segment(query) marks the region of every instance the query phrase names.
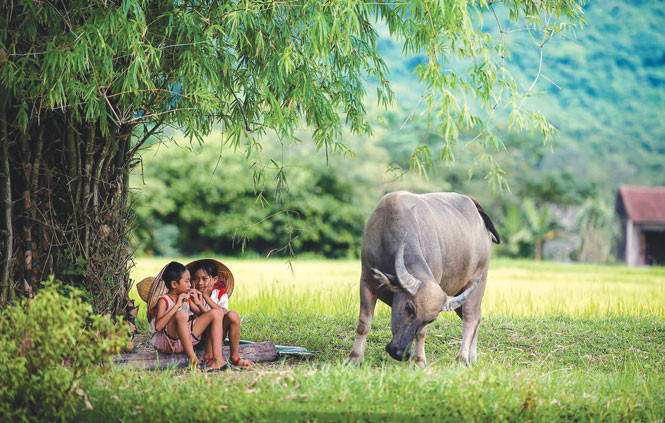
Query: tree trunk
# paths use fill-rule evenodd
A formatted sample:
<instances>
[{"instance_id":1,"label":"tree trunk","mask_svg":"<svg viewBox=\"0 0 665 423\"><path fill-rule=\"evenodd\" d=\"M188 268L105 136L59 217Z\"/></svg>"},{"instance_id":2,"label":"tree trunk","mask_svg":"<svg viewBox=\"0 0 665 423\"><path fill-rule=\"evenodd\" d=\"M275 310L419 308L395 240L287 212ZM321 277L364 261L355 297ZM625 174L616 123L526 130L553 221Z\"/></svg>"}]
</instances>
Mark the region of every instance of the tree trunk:
<instances>
[{"instance_id":1,"label":"tree trunk","mask_svg":"<svg viewBox=\"0 0 665 423\"><path fill-rule=\"evenodd\" d=\"M99 122L77 123L70 110L42 111L38 119L30 120L26 129L19 125L17 102L8 97L8 104L0 106L0 134L2 141L0 172L1 243L0 280L1 306L13 297L12 286L18 286L22 295L32 295L52 272L61 283L83 289L96 312L123 315L130 308L128 295L131 285L129 269L132 265L129 241L135 223L128 197L128 178L132 157L127 157L133 127L115 127L104 133ZM12 206L12 198L22 199Z\"/></svg>"},{"instance_id":2,"label":"tree trunk","mask_svg":"<svg viewBox=\"0 0 665 423\"><path fill-rule=\"evenodd\" d=\"M535 259L536 261L540 261L542 260L542 256L543 240L539 238L535 240Z\"/></svg>"},{"instance_id":3,"label":"tree trunk","mask_svg":"<svg viewBox=\"0 0 665 423\"><path fill-rule=\"evenodd\" d=\"M0 307L4 306L13 295L13 288L10 282L10 270L13 253L12 201L11 198L11 176L9 160L9 142L7 125L6 106L4 102L0 98L0 142L2 146L1 166L0 191L2 195L2 237L2 251L0 265Z\"/></svg>"}]
</instances>

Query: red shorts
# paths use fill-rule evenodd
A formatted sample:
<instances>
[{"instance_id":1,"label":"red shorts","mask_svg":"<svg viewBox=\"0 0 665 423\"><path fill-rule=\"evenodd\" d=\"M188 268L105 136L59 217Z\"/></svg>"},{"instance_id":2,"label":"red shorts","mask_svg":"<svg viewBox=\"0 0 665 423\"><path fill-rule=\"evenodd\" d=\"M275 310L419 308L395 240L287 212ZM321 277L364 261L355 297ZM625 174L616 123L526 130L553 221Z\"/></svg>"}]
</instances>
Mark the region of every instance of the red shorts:
<instances>
[{"instance_id":1,"label":"red shorts","mask_svg":"<svg viewBox=\"0 0 665 423\"><path fill-rule=\"evenodd\" d=\"M167 332L166 326L163 330L154 334L151 340L152 344L159 352L171 354L183 352L183 347L179 338L173 337ZM189 320L189 330L192 346L196 345L200 342L200 338L197 338L192 332L193 322L196 320Z\"/></svg>"}]
</instances>

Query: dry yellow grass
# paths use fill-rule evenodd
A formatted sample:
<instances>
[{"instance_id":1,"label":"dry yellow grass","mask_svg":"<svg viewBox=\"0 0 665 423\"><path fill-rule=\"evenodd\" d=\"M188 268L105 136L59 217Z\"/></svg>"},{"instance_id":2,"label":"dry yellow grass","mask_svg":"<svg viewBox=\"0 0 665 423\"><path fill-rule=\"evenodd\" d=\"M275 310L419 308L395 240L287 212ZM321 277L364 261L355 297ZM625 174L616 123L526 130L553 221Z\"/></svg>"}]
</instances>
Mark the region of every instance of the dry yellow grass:
<instances>
[{"instance_id":1,"label":"dry yellow grass","mask_svg":"<svg viewBox=\"0 0 665 423\"><path fill-rule=\"evenodd\" d=\"M598 266L578 264L543 263L521 260L495 259L491 265L487 289L483 301L483 315L488 316L548 316L562 314L577 317L638 316L665 318L665 267L631 269L621 266ZM358 315L358 280L360 272L360 262L356 260L340 261L304 259L293 261L293 274L285 259L250 259L220 258L232 271L236 281L234 294L230 302L232 308L243 314L252 313L280 314ZM137 281L146 276L156 275L171 259L167 258L138 257L131 276ZM380 304L376 313L389 313L389 307ZM183 264L192 260L179 258Z\"/></svg>"}]
</instances>

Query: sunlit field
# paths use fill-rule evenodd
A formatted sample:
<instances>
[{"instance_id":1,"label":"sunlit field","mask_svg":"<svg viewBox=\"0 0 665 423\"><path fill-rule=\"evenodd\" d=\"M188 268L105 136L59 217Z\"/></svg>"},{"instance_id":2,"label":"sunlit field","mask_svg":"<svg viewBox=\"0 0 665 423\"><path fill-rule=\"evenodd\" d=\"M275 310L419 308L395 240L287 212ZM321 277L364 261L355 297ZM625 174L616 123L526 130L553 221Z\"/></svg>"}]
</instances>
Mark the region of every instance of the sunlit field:
<instances>
[{"instance_id":1,"label":"sunlit field","mask_svg":"<svg viewBox=\"0 0 665 423\"><path fill-rule=\"evenodd\" d=\"M570 317L606 317L633 316L665 318L665 267L629 268L623 266L601 266L501 259L494 259L491 265L486 293L483 302L483 315L487 317L542 317L565 314ZM243 314L256 314L281 315L289 313L346 316L357 316L360 262L305 259L292 261L291 268L285 259L261 259L243 260L217 257L234 273L235 287L231 301L232 308ZM137 281L147 276L155 276L170 258L138 257L131 276ZM381 303L377 308L377 316L390 315L390 308ZM186 264L191 259L174 258ZM139 298L137 302L145 306Z\"/></svg>"},{"instance_id":2,"label":"sunlit field","mask_svg":"<svg viewBox=\"0 0 665 423\"><path fill-rule=\"evenodd\" d=\"M429 327L425 348L429 365L424 370L409 362L390 360L384 348L391 338L389 307L380 304L368 335L364 361L359 367L344 363L355 337L358 308L359 261L293 260L293 273L285 260L220 258L233 272L237 283L229 304L243 316L242 339L305 347L318 353L305 359L284 356L277 362L259 363L253 371L207 374L195 371L171 369L154 373L118 368L102 380L90 379L82 385L95 409L78 412L75 421L95 422L109 417L128 422L164 421L165 416L188 421L368 421L468 421L472 422L629 421L663 422L665 413L665 268L637 268L536 262L499 259L492 261L478 340L478 365L468 368L454 364L461 341L461 324L455 313L443 313ZM133 276L135 280L157 274L170 258L137 258ZM148 331L143 312L138 327Z\"/></svg>"}]
</instances>

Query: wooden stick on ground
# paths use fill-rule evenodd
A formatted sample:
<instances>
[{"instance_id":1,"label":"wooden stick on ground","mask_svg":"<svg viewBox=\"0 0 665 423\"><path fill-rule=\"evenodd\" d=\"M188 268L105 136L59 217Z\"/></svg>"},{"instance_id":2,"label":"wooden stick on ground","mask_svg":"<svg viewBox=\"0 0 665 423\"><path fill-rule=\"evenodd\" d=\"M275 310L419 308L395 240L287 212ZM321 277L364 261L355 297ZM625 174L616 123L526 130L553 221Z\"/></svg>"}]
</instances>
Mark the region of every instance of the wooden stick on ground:
<instances>
[{"instance_id":1,"label":"wooden stick on ground","mask_svg":"<svg viewBox=\"0 0 665 423\"><path fill-rule=\"evenodd\" d=\"M161 369L169 367L186 367L189 363L187 357L184 353L172 354L162 354L155 351L142 352L116 355L113 360L114 365L148 370ZM241 344L239 347L239 355L243 358L251 360L256 363L274 361L278 358L278 353L274 345L269 342L260 342L251 344ZM228 346L223 346L223 355L227 361L230 353ZM197 354L202 361L203 355L203 351L199 351Z\"/></svg>"}]
</instances>

